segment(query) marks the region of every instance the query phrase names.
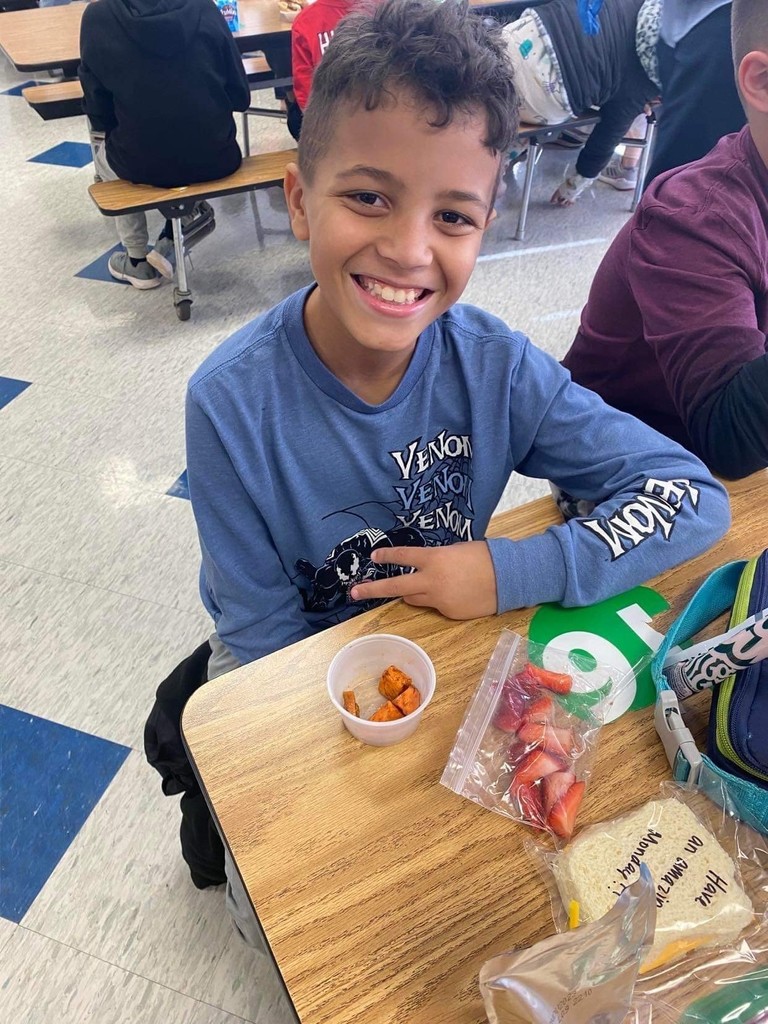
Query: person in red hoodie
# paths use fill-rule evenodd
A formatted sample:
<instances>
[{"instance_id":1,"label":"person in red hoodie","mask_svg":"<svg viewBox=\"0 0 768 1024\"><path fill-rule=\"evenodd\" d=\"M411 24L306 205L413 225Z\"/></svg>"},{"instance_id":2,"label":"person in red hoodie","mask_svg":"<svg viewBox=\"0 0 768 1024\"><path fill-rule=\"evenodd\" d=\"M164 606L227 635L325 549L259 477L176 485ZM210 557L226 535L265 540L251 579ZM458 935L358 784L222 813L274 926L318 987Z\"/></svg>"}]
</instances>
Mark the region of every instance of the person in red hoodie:
<instances>
[{"instance_id":1,"label":"person in red hoodie","mask_svg":"<svg viewBox=\"0 0 768 1024\"><path fill-rule=\"evenodd\" d=\"M291 58L293 81L293 91L299 113L303 113L309 99L312 77L315 69L333 36L336 25L355 5L358 0L316 0L301 10L291 25ZM289 128L294 138L298 139L301 126L301 116L289 120Z\"/></svg>"}]
</instances>

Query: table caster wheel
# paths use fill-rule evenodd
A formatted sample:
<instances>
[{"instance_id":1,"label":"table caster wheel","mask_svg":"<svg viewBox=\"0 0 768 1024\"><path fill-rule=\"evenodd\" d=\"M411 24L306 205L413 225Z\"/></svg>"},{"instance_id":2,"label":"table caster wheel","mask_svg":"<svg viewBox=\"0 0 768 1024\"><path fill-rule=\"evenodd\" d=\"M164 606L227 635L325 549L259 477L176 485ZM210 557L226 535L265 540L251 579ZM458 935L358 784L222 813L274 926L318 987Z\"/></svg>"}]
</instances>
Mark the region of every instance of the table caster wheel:
<instances>
[{"instance_id":1,"label":"table caster wheel","mask_svg":"<svg viewBox=\"0 0 768 1024\"><path fill-rule=\"evenodd\" d=\"M175 305L177 317L182 321L186 321L190 319L191 313L191 300L182 300Z\"/></svg>"}]
</instances>

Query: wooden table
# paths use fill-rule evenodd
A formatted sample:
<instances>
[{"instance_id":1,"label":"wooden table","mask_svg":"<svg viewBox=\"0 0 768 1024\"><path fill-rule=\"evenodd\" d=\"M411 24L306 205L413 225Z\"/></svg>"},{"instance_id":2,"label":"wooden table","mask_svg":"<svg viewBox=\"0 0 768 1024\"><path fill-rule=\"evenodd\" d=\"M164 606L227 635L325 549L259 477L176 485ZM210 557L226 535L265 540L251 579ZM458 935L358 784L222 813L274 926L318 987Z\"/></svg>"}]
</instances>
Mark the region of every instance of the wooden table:
<instances>
[{"instance_id":1,"label":"wooden table","mask_svg":"<svg viewBox=\"0 0 768 1024\"><path fill-rule=\"evenodd\" d=\"M0 48L19 71L28 72L76 65L79 60L80 24L85 3L75 2L68 5L0 13ZM290 22L280 17L277 0L239 0L240 30L235 36L242 52L260 49L265 42L290 31ZM536 6L545 0L531 0L525 3L514 0L471 0L473 6L485 8L502 8L516 11L527 6Z\"/></svg>"},{"instance_id":2,"label":"wooden table","mask_svg":"<svg viewBox=\"0 0 768 1024\"><path fill-rule=\"evenodd\" d=\"M476 980L483 962L492 955L539 940L553 931L546 889L522 845L533 833L450 792L438 783L465 710L503 627L526 632L531 610L467 622L454 622L395 601L254 663L198 689L185 708L183 732L201 782L247 888L302 1024L481 1024L485 1018ZM333 654L350 639L375 631L402 634L423 646L435 664L438 683L434 698L414 736L400 745L381 749L360 744L345 731L325 692L325 673ZM581 826L615 815L654 793L670 773L648 709L628 715L603 729L591 786L580 814ZM673 607L653 625L663 631L708 572L725 561L759 554L768 538L768 471L731 486L734 527L710 552L652 581ZM489 534L523 538L557 521L552 501L544 498L495 518Z\"/></svg>"}]
</instances>

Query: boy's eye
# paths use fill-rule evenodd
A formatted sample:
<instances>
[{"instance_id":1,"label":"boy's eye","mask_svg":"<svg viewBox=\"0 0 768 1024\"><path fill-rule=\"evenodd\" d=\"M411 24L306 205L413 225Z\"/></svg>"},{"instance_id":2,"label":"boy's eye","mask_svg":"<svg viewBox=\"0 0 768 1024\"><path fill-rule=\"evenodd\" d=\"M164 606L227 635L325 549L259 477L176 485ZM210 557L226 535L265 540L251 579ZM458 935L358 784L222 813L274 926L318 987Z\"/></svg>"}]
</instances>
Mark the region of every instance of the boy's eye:
<instances>
[{"instance_id":1,"label":"boy's eye","mask_svg":"<svg viewBox=\"0 0 768 1024\"><path fill-rule=\"evenodd\" d=\"M472 226L472 221L465 216L455 211L442 211L439 215L440 220L446 225L457 226Z\"/></svg>"},{"instance_id":2,"label":"boy's eye","mask_svg":"<svg viewBox=\"0 0 768 1024\"><path fill-rule=\"evenodd\" d=\"M370 206L374 206L380 198L376 193L370 192L358 192L353 194L352 198L353 198L364 205Z\"/></svg>"}]
</instances>

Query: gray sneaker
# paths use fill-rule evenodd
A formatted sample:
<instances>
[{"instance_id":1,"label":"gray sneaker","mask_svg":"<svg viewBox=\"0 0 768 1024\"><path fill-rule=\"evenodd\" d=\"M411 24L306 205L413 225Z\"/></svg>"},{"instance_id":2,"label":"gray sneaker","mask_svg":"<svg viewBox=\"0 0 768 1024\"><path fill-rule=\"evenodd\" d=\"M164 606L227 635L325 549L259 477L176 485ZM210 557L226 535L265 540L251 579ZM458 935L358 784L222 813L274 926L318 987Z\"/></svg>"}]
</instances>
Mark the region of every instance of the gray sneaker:
<instances>
[{"instance_id":1,"label":"gray sneaker","mask_svg":"<svg viewBox=\"0 0 768 1024\"><path fill-rule=\"evenodd\" d=\"M139 289L145 290L157 287L161 284L161 277L147 261L139 262L135 267L131 262L127 252L115 252L110 257L108 263L108 269L111 276L120 281L124 281Z\"/></svg>"}]
</instances>

